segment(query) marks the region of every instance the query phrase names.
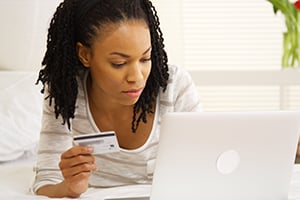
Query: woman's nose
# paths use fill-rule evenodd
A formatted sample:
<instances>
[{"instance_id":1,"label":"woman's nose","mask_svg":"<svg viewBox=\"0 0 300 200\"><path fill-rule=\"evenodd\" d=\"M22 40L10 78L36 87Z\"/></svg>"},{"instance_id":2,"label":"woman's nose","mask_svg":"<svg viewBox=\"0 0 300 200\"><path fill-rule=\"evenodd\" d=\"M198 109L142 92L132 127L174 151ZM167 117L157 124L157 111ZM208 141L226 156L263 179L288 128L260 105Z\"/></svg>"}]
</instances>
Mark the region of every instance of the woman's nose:
<instances>
[{"instance_id":1,"label":"woman's nose","mask_svg":"<svg viewBox=\"0 0 300 200\"><path fill-rule=\"evenodd\" d=\"M142 66L138 64L134 64L132 65L128 68L127 81L128 82L138 82L144 79L143 73Z\"/></svg>"}]
</instances>

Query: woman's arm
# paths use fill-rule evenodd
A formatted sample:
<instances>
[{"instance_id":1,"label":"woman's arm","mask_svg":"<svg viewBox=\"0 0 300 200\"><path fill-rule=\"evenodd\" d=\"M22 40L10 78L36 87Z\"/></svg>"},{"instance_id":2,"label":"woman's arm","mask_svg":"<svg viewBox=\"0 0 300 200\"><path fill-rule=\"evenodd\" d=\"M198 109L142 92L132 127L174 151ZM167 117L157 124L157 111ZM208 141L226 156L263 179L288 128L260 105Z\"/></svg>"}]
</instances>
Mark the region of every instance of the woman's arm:
<instances>
[{"instance_id":1,"label":"woman's arm","mask_svg":"<svg viewBox=\"0 0 300 200\"><path fill-rule=\"evenodd\" d=\"M43 186L37 191L37 195L42 195L47 196L51 198L57 198L70 197L74 198L79 197L80 193L79 195L74 193L73 195L70 190L69 192L67 188L67 187L64 181L60 183L55 185L49 185Z\"/></svg>"},{"instance_id":2,"label":"woman's arm","mask_svg":"<svg viewBox=\"0 0 300 200\"><path fill-rule=\"evenodd\" d=\"M42 125L41 129L38 154L35 180L32 186L32 192L39 195L43 195L51 197L74 197L78 196L87 189L88 183L88 179L91 173L95 168L93 155L91 154L92 150L86 147L73 147L72 142L73 140L72 135L66 124L62 124L62 119L60 115L57 119L55 116L54 105L49 105L48 90L45 90L45 97L43 109Z\"/></svg>"}]
</instances>

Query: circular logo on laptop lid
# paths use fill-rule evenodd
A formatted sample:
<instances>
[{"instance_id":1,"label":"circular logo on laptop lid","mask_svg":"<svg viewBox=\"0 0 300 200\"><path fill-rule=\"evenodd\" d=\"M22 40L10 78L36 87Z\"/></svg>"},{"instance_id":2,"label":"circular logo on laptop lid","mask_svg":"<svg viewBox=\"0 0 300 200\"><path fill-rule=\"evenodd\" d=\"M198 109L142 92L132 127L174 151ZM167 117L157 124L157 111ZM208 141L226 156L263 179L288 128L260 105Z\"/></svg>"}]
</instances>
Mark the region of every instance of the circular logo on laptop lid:
<instances>
[{"instance_id":1,"label":"circular logo on laptop lid","mask_svg":"<svg viewBox=\"0 0 300 200\"><path fill-rule=\"evenodd\" d=\"M240 157L237 151L233 150L228 150L226 151L221 153L217 160L216 166L218 171L222 174L229 174L235 171L239 165L240 161Z\"/></svg>"}]
</instances>

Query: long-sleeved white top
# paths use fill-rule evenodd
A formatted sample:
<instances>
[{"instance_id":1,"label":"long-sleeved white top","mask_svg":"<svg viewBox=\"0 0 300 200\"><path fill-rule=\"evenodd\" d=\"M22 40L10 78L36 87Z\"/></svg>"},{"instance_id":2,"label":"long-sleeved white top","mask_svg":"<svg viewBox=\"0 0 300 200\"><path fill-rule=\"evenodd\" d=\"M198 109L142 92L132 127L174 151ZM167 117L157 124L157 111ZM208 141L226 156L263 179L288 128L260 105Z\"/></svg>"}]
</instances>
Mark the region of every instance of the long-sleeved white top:
<instances>
[{"instance_id":1,"label":"long-sleeved white top","mask_svg":"<svg viewBox=\"0 0 300 200\"><path fill-rule=\"evenodd\" d=\"M154 166L159 140L160 123L163 115L168 112L188 112L201 111L200 98L192 79L186 70L169 65L169 79L167 88L165 92L160 91L157 100L154 121L151 133L145 144L138 148L133 150L122 149L118 152L98 155L96 157L96 163L98 170L92 174L89 182L90 186L99 187L109 187L133 184L151 184L154 170ZM49 101L45 99L43 110L42 126L41 130L35 181L32 186L32 191L35 192L41 187L45 185L57 184L63 180L58 164L62 153L72 147L72 140L74 135L86 134L100 132L96 125L89 109L86 85L87 73L79 80L78 95L76 105L75 117L71 122L71 132L66 125L62 125L62 120L60 116L57 120L55 117L53 106L49 107Z\"/></svg>"}]
</instances>

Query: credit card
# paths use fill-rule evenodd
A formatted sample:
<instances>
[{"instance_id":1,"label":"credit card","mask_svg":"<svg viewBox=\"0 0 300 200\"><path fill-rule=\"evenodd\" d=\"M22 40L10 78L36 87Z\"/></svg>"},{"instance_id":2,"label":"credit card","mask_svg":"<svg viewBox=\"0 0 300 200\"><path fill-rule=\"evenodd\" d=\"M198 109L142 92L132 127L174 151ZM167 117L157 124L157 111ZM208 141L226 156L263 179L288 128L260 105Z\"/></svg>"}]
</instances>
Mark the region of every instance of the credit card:
<instances>
[{"instance_id":1,"label":"credit card","mask_svg":"<svg viewBox=\"0 0 300 200\"><path fill-rule=\"evenodd\" d=\"M94 153L92 153L96 155L99 154L103 154L108 153L117 152L120 150L116 135L114 131L108 131L110 132L105 132L88 134L78 135L73 137L73 143L78 146L92 146L94 149Z\"/></svg>"}]
</instances>

